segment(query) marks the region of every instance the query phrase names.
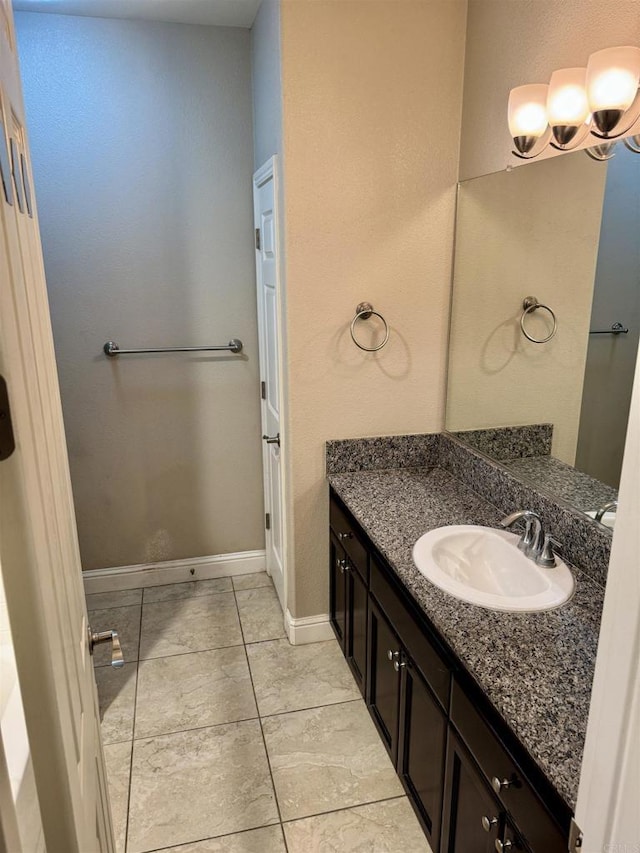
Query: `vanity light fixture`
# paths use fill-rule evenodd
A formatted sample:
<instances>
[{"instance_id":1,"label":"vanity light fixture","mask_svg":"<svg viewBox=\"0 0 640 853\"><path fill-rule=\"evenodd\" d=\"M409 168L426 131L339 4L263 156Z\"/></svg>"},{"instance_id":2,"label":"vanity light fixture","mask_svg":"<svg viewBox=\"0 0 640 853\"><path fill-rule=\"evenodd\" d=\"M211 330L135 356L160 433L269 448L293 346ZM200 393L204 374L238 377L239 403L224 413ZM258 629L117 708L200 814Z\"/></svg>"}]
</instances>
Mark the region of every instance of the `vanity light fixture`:
<instances>
[{"instance_id":1,"label":"vanity light fixture","mask_svg":"<svg viewBox=\"0 0 640 853\"><path fill-rule=\"evenodd\" d=\"M587 96L592 114L593 127L591 131L595 136L604 139L618 138L629 131L640 115L640 97L639 93L640 73L640 47L626 47L608 48L590 55L587 66L586 83ZM624 121L625 127L620 127Z\"/></svg>"},{"instance_id":2,"label":"vanity light fixture","mask_svg":"<svg viewBox=\"0 0 640 853\"><path fill-rule=\"evenodd\" d=\"M585 149L585 153L593 159L599 161L605 161L610 159L614 156L616 148L620 141L614 140L612 141L603 141L596 145ZM633 153L640 154L640 133L632 136L624 138L622 142L627 149Z\"/></svg>"},{"instance_id":3,"label":"vanity light fixture","mask_svg":"<svg viewBox=\"0 0 640 853\"><path fill-rule=\"evenodd\" d=\"M513 152L523 158L531 158L537 156L548 144L550 137L546 108L548 85L544 84L529 84L512 89L510 93L508 108L508 116L509 128L515 145L519 153Z\"/></svg>"},{"instance_id":4,"label":"vanity light fixture","mask_svg":"<svg viewBox=\"0 0 640 853\"><path fill-rule=\"evenodd\" d=\"M640 116L640 47L626 46L600 50L590 56L586 68L570 68L558 70L553 73L548 84L529 84L515 88L510 93L508 111L509 128L515 145L514 155L522 159L534 159L549 145L558 150L571 150L581 145L590 133L603 142L594 147L595 159L608 159L613 155L611 142L629 132ZM640 154L640 135L629 147L637 145Z\"/></svg>"},{"instance_id":5,"label":"vanity light fixture","mask_svg":"<svg viewBox=\"0 0 640 853\"><path fill-rule=\"evenodd\" d=\"M553 72L549 82L546 106L546 112L553 139L549 143L555 148L562 150L575 147L583 142L589 132L590 109L586 91L587 68L569 68Z\"/></svg>"},{"instance_id":6,"label":"vanity light fixture","mask_svg":"<svg viewBox=\"0 0 640 853\"><path fill-rule=\"evenodd\" d=\"M623 141L625 146L634 153L640 154L640 134L638 134L633 136L625 138Z\"/></svg>"}]
</instances>

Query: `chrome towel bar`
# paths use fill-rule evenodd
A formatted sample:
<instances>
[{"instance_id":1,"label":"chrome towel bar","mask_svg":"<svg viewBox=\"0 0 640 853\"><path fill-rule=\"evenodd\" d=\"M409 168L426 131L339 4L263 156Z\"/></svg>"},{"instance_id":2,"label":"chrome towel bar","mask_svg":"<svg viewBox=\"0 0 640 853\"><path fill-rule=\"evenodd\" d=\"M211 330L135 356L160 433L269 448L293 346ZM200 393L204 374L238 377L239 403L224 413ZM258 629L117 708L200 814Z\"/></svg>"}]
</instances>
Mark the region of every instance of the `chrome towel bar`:
<instances>
[{"instance_id":1,"label":"chrome towel bar","mask_svg":"<svg viewBox=\"0 0 640 853\"><path fill-rule=\"evenodd\" d=\"M609 329L595 330L590 330L588 334L614 334L612 335L627 334L629 331L629 329L624 327L622 323L618 322L614 322Z\"/></svg>"},{"instance_id":2,"label":"chrome towel bar","mask_svg":"<svg viewBox=\"0 0 640 853\"><path fill-rule=\"evenodd\" d=\"M243 343L238 339L232 339L227 345L217 346L187 347L166 347L150 348L122 349L114 341L109 341L104 344L103 351L109 357L115 357L122 354L165 353L168 352L195 352L218 351L229 351L233 353L240 353L243 349Z\"/></svg>"}]
</instances>

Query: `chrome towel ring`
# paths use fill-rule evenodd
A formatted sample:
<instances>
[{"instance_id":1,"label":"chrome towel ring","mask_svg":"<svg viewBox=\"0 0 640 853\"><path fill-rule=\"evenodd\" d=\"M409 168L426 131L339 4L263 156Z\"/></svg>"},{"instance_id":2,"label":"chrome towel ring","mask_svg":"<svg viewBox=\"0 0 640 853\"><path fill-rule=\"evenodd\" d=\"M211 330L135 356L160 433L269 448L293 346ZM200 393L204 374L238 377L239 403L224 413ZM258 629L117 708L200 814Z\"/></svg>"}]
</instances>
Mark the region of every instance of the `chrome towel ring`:
<instances>
[{"instance_id":1,"label":"chrome towel ring","mask_svg":"<svg viewBox=\"0 0 640 853\"><path fill-rule=\"evenodd\" d=\"M353 342L361 349L368 352L376 352L382 349L388 341L389 337L389 327L385 319L380 313L375 311L370 303L366 302L362 302L357 305L355 315L350 326L350 331ZM368 347L361 344L356 338L354 330L356 322L360 319L367 320L373 315L376 316L383 322L385 331L384 338L380 344L374 347Z\"/></svg>"},{"instance_id":2,"label":"chrome towel ring","mask_svg":"<svg viewBox=\"0 0 640 853\"><path fill-rule=\"evenodd\" d=\"M548 306L539 302L536 297L528 296L523 300L523 312L520 319L520 325L523 333L528 340L537 344L542 344L548 342L555 336L557 329L557 320L554 311ZM528 315L539 309L544 309L549 313L553 321L553 326L549 335L541 339L533 338L527 331L525 325L525 320Z\"/></svg>"}]
</instances>

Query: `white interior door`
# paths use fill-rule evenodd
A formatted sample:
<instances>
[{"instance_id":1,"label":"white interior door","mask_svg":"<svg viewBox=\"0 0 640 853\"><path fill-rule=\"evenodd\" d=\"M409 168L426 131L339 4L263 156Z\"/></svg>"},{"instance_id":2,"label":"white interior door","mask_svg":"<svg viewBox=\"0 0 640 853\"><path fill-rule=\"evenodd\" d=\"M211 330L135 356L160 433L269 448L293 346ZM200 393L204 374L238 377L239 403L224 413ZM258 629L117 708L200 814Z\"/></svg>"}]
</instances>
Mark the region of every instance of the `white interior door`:
<instances>
[{"instance_id":1,"label":"white interior door","mask_svg":"<svg viewBox=\"0 0 640 853\"><path fill-rule=\"evenodd\" d=\"M87 620L64 433L24 117L12 16L7 0L0 1L0 281L0 386L6 387L7 399L0 404L0 563L30 752L46 850L72 853L113 850L94 675L89 649ZM6 428L11 421L14 442Z\"/></svg>"},{"instance_id":2,"label":"white interior door","mask_svg":"<svg viewBox=\"0 0 640 853\"><path fill-rule=\"evenodd\" d=\"M254 217L256 232L256 262L260 366L262 385L262 408L263 460L267 571L271 575L282 607L286 609L285 588L285 562L286 556L284 481L282 446L284 442L282 409L280 311L279 243L277 207L277 158L273 156L254 176Z\"/></svg>"}]
</instances>

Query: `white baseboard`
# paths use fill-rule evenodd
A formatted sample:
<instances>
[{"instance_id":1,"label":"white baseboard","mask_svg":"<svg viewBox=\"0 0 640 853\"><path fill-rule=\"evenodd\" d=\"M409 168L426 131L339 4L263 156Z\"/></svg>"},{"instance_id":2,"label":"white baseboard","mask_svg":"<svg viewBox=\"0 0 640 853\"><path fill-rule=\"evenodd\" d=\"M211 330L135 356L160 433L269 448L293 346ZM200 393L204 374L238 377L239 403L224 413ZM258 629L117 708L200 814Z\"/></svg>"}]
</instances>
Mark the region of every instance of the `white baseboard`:
<instances>
[{"instance_id":1,"label":"white baseboard","mask_svg":"<svg viewBox=\"0 0 640 853\"><path fill-rule=\"evenodd\" d=\"M266 570L266 557L264 549L179 560L89 570L82 572L86 594L146 587L187 581L208 579L259 572Z\"/></svg>"},{"instance_id":2,"label":"white baseboard","mask_svg":"<svg viewBox=\"0 0 640 853\"><path fill-rule=\"evenodd\" d=\"M296 619L292 617L289 610L287 608L285 619L285 625L290 643L293 645L298 645L325 641L336 638L331 627L328 614L321 614L309 617L305 617Z\"/></svg>"}]
</instances>

